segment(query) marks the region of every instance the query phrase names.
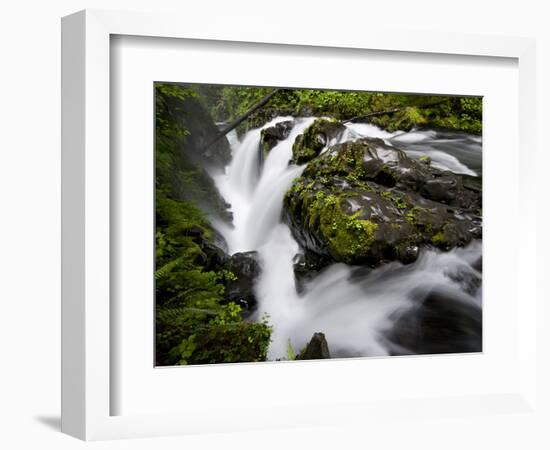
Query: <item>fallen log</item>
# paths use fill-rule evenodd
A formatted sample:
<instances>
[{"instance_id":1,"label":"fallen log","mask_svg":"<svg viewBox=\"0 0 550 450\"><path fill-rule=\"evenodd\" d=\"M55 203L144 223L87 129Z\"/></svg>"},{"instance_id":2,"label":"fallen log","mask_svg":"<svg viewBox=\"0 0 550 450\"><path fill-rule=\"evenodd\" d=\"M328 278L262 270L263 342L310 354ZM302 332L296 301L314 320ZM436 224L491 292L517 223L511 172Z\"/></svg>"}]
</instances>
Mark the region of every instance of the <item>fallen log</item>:
<instances>
[{"instance_id":1,"label":"fallen log","mask_svg":"<svg viewBox=\"0 0 550 450\"><path fill-rule=\"evenodd\" d=\"M255 104L243 114L229 124L223 129L210 141L203 147L203 151L205 150L215 143L246 120L248 117L268 103L274 95L280 91L280 88L276 88L265 96L259 101Z\"/></svg>"},{"instance_id":2,"label":"fallen log","mask_svg":"<svg viewBox=\"0 0 550 450\"><path fill-rule=\"evenodd\" d=\"M361 121L372 117L389 114L393 114L404 110L408 108L408 106L402 106L400 107L395 107L390 109L378 111L371 112L360 116L353 117L350 119L344 121L344 123L348 123L352 122ZM436 106L443 103L449 100L447 98L423 105L415 106L420 109Z\"/></svg>"},{"instance_id":3,"label":"fallen log","mask_svg":"<svg viewBox=\"0 0 550 450\"><path fill-rule=\"evenodd\" d=\"M348 123L367 119L371 117L382 115L391 114L404 110L407 107L395 107L397 108L387 109L389 110L376 111L359 116L353 117L350 119L344 121L344 123Z\"/></svg>"}]
</instances>

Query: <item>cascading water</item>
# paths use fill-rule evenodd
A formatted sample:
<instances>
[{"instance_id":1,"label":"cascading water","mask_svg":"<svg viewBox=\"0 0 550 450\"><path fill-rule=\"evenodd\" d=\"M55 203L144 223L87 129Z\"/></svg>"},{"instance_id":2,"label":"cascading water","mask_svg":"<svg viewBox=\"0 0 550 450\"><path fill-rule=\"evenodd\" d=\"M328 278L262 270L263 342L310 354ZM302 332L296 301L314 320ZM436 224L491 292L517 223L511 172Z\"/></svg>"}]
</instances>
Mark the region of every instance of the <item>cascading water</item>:
<instances>
[{"instance_id":1,"label":"cascading water","mask_svg":"<svg viewBox=\"0 0 550 450\"><path fill-rule=\"evenodd\" d=\"M411 158L418 158L425 155L431 158L433 167L450 171L459 174L474 176L481 176L481 142L479 137L462 133L436 131L432 130L390 133L382 130L371 124L352 123L346 125L346 130L342 140L352 140L364 137L374 137L383 139L387 145L394 145L406 151Z\"/></svg>"},{"instance_id":2,"label":"cascading water","mask_svg":"<svg viewBox=\"0 0 550 450\"><path fill-rule=\"evenodd\" d=\"M481 307L481 289L470 291L464 288L464 280L480 278L480 274L471 265L481 257L481 242L475 242L466 248L443 253L436 251L423 251L415 263L405 266L399 263L387 264L374 270L338 264L334 264L325 269L298 294L294 282L293 259L300 250L287 225L281 221L283 198L295 178L299 176L306 166L289 165L294 141L316 118L295 119L290 135L273 147L260 168L260 144L261 130L292 118L280 116L260 128L249 131L240 142L234 133L229 136L232 152L232 160L225 173L214 178L222 195L232 206L235 227L220 229L227 241L231 253L255 250L259 253L262 269L256 288L258 303L257 317L267 313L273 326L272 341L269 352L269 359L285 358L288 341L297 350L302 349L315 332L322 332L326 335L332 357L384 355L407 352L399 349L384 337L402 313L412 307L415 295L437 289L479 312ZM460 173L475 175L481 168L481 144L465 135L440 136L434 132L388 133L368 124L349 124L338 142L365 137L380 137L389 145L397 144L413 157L426 154L431 157L435 166Z\"/></svg>"}]
</instances>

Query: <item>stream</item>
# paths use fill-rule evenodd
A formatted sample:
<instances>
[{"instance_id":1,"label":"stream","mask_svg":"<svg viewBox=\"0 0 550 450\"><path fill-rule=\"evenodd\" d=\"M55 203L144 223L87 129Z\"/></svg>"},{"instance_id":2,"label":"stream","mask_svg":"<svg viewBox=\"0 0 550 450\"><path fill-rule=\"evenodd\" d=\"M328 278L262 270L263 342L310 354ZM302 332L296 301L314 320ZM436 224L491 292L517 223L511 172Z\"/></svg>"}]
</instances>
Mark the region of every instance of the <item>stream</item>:
<instances>
[{"instance_id":1,"label":"stream","mask_svg":"<svg viewBox=\"0 0 550 450\"><path fill-rule=\"evenodd\" d=\"M296 289L293 268L293 259L300 249L289 228L281 219L284 196L295 178L300 176L306 166L289 165L294 139L315 121L315 117L295 119L290 135L275 146L263 162L260 157L261 130L293 117L278 117L260 128L249 131L239 140L233 131L228 136L232 152L232 159L225 172L215 177L216 186L231 207L234 228L217 226L228 242L230 252L258 251L262 271L256 286L258 308L253 319L268 313L273 332L268 356L270 360L285 359L289 342L295 351L302 349L316 331L325 333L332 357L355 357L467 351L479 351L481 347L481 274L475 267L481 256L482 248L481 241L474 241L469 246L445 252L424 249L414 264L389 263L375 269L335 263L326 268L307 284L299 295ZM481 138L467 134L436 131L418 131L389 133L369 124L347 124L345 131L336 142L331 142L326 146L363 137L379 137L389 145L401 148L412 158L430 157L434 167L474 177L480 177L482 164Z\"/></svg>"}]
</instances>

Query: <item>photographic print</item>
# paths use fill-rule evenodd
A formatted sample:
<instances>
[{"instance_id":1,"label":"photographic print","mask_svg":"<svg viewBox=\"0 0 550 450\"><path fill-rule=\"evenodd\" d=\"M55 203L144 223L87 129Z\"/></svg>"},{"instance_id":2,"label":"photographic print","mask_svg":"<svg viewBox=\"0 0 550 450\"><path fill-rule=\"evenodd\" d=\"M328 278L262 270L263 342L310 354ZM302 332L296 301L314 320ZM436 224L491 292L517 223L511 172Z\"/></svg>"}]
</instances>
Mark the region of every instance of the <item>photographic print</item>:
<instances>
[{"instance_id":1,"label":"photographic print","mask_svg":"<svg viewBox=\"0 0 550 450\"><path fill-rule=\"evenodd\" d=\"M482 352L482 97L219 85L156 82L154 86L155 114L155 365L162 366L477 352Z\"/></svg>"}]
</instances>

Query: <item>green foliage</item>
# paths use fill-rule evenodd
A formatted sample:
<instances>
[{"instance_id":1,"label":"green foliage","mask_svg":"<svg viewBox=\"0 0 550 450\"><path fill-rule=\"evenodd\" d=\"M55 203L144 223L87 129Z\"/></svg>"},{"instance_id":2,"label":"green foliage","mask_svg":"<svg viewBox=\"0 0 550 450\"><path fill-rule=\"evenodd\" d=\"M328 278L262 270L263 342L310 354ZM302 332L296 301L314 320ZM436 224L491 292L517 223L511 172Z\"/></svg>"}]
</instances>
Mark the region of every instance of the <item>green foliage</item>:
<instances>
[{"instance_id":1,"label":"green foliage","mask_svg":"<svg viewBox=\"0 0 550 450\"><path fill-rule=\"evenodd\" d=\"M157 192L156 268L155 273L156 287L157 363L163 365L255 361L265 360L270 340L271 330L266 317L258 323L243 321L240 306L224 300L225 283L236 278L234 273L220 267L209 271L205 265L208 258L206 246L213 235L208 222L199 209L189 202L166 198L161 192Z\"/></svg>"},{"instance_id":2,"label":"green foliage","mask_svg":"<svg viewBox=\"0 0 550 450\"><path fill-rule=\"evenodd\" d=\"M185 86L171 84L155 83L156 122L155 143L155 181L157 189L162 191L169 198L190 200L195 204L201 203L201 207L206 211L222 218L227 218L227 206L216 189L214 183L206 171L193 160L193 149L189 144L189 140L193 137L190 131L182 125L191 121L187 110L192 107L196 112L198 94L192 89Z\"/></svg>"},{"instance_id":3,"label":"green foliage","mask_svg":"<svg viewBox=\"0 0 550 450\"><path fill-rule=\"evenodd\" d=\"M369 117L369 121L389 131L407 131L414 127L442 127L477 134L481 134L482 104L482 97L461 97L386 93L355 91L344 91L309 89L284 89L275 95L268 104L268 108L278 110L286 114L328 116L343 120L364 116L374 112L388 111L388 113ZM231 121L242 114L269 92L272 88L237 87L223 86L196 86L196 90L204 93L204 101L217 121ZM250 118L249 128L263 124L261 114Z\"/></svg>"},{"instance_id":4,"label":"green foliage","mask_svg":"<svg viewBox=\"0 0 550 450\"><path fill-rule=\"evenodd\" d=\"M170 362L177 365L246 362L264 361L267 357L267 351L270 340L272 329L268 322L266 315L257 323L243 321L240 316L240 307L231 302L220 314L213 315L209 321L193 325L193 332L183 339L168 352Z\"/></svg>"},{"instance_id":5,"label":"green foliage","mask_svg":"<svg viewBox=\"0 0 550 450\"><path fill-rule=\"evenodd\" d=\"M155 154L156 158L155 253L156 263L155 274L156 314L156 362L160 365L261 361L266 359L271 333L271 328L266 317L256 323L243 320L240 306L225 300L225 283L236 279L235 274L212 262L212 252L214 232L207 217L197 205L195 199L214 194L206 181L207 174L185 159L183 152L190 131L181 126L181 118L185 113L186 100L197 95L192 89L183 86L166 84L155 84L156 130Z\"/></svg>"},{"instance_id":6,"label":"green foliage","mask_svg":"<svg viewBox=\"0 0 550 450\"><path fill-rule=\"evenodd\" d=\"M287 359L291 361L296 360L296 355L291 344L290 338L289 340L288 338L287 349Z\"/></svg>"},{"instance_id":7,"label":"green foliage","mask_svg":"<svg viewBox=\"0 0 550 450\"><path fill-rule=\"evenodd\" d=\"M188 134L189 131L179 125L176 115L179 112L183 112L183 107L185 100L189 97L194 97L197 95L193 90L180 85L159 83L155 85L155 115L157 136L172 137L182 138Z\"/></svg>"}]
</instances>

